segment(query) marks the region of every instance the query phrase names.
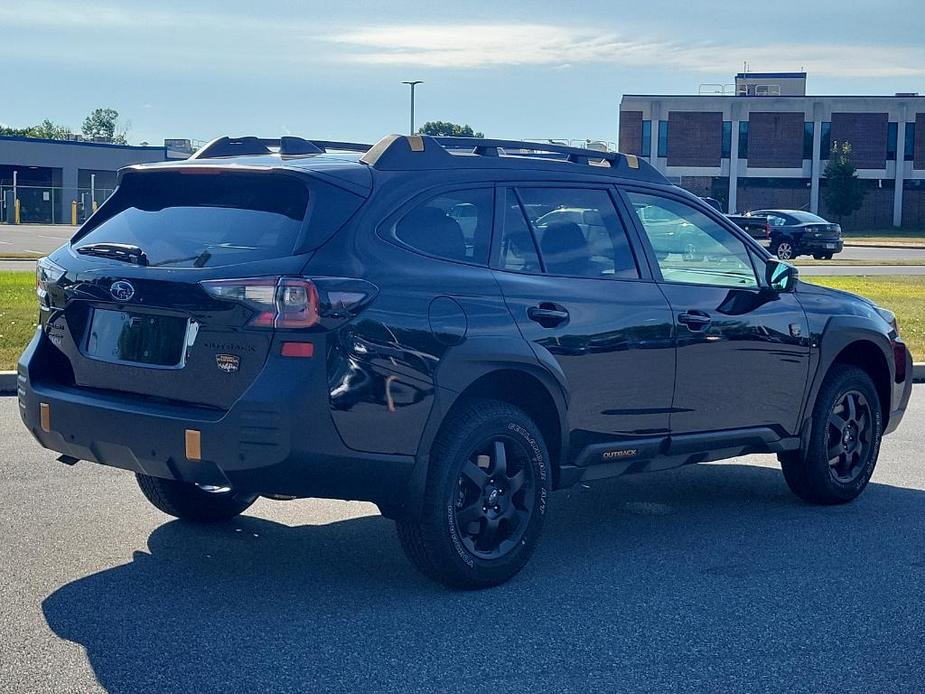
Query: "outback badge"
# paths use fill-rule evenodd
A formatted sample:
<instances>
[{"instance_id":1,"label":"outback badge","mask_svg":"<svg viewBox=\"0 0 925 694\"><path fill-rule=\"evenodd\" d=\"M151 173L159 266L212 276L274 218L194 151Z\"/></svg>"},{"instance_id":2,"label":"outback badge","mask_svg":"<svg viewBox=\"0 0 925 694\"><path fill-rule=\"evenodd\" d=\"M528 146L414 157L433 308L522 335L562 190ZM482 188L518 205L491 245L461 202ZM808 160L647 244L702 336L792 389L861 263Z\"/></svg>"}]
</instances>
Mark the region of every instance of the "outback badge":
<instances>
[{"instance_id":1,"label":"outback badge","mask_svg":"<svg viewBox=\"0 0 925 694\"><path fill-rule=\"evenodd\" d=\"M216 363L218 368L225 373L236 373L239 369L240 359L237 355L227 354L216 354Z\"/></svg>"}]
</instances>

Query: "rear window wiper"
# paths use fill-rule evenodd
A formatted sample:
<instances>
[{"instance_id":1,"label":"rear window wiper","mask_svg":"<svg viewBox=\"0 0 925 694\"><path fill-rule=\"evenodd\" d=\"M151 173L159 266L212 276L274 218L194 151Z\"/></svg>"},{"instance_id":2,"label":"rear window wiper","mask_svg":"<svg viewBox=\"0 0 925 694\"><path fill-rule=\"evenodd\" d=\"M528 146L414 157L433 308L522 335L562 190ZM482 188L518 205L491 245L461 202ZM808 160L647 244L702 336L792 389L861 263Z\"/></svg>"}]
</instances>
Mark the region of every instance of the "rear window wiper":
<instances>
[{"instance_id":1,"label":"rear window wiper","mask_svg":"<svg viewBox=\"0 0 925 694\"><path fill-rule=\"evenodd\" d=\"M75 249L80 254L111 258L117 260L143 266L148 266L148 259L147 255L140 247L128 244L110 243L95 243L82 246Z\"/></svg>"}]
</instances>

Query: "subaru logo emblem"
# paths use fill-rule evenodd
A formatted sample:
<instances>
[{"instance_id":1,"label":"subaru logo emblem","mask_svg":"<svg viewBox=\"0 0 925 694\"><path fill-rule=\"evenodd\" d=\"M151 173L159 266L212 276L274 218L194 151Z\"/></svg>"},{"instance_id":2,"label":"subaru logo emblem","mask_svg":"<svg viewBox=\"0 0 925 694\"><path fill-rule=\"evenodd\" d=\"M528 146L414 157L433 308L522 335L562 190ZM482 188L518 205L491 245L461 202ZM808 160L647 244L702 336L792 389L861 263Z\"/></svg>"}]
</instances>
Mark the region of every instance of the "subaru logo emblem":
<instances>
[{"instance_id":1,"label":"subaru logo emblem","mask_svg":"<svg viewBox=\"0 0 925 694\"><path fill-rule=\"evenodd\" d=\"M120 280L113 283L110 288L110 293L114 299L118 301L127 302L134 296L135 290L132 284L126 281L122 281Z\"/></svg>"}]
</instances>

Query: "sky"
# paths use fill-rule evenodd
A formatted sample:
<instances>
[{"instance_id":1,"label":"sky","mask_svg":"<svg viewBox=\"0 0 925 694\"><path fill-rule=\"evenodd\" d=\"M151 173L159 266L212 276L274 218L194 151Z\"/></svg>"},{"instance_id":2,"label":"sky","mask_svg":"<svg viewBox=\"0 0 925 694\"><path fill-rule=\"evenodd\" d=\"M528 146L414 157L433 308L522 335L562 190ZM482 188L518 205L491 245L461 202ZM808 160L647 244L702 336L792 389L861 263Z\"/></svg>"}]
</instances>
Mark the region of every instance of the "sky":
<instances>
[{"instance_id":1,"label":"sky","mask_svg":"<svg viewBox=\"0 0 925 694\"><path fill-rule=\"evenodd\" d=\"M424 80L417 88L416 120L462 121L491 136L510 138L588 138L616 142L619 105L622 94L690 94L706 83L730 83L746 62L752 71L806 70L811 94L887 94L925 91L925 5L922 0L738 0L529 2L510 0L434 3L426 0L377 2L270 0L66 0L0 0L0 69L5 81L0 100L0 123L22 128L47 118L78 130L85 115L96 106L118 109L132 143L160 144L164 138L210 139L220 135L298 136L370 142L388 133L408 131L409 93L402 80Z\"/></svg>"}]
</instances>

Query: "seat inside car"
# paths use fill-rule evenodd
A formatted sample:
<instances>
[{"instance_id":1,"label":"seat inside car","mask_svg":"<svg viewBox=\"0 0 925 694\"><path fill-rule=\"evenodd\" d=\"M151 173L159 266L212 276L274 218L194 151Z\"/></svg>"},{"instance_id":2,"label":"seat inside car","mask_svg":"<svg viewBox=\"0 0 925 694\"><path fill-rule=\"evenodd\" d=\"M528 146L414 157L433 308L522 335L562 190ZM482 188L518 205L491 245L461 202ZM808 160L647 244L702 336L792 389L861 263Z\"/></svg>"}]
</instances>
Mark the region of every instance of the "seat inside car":
<instances>
[{"instance_id":1,"label":"seat inside car","mask_svg":"<svg viewBox=\"0 0 925 694\"><path fill-rule=\"evenodd\" d=\"M598 271L591 259L591 250L580 227L575 222L554 222L543 231L541 248L548 271L557 274L565 274L581 276L590 276L597 275Z\"/></svg>"},{"instance_id":2,"label":"seat inside car","mask_svg":"<svg viewBox=\"0 0 925 694\"><path fill-rule=\"evenodd\" d=\"M443 209L425 205L412 211L400 220L396 226L395 235L403 242L426 253L441 257L463 261L467 259L465 238L459 223L446 215Z\"/></svg>"}]
</instances>

